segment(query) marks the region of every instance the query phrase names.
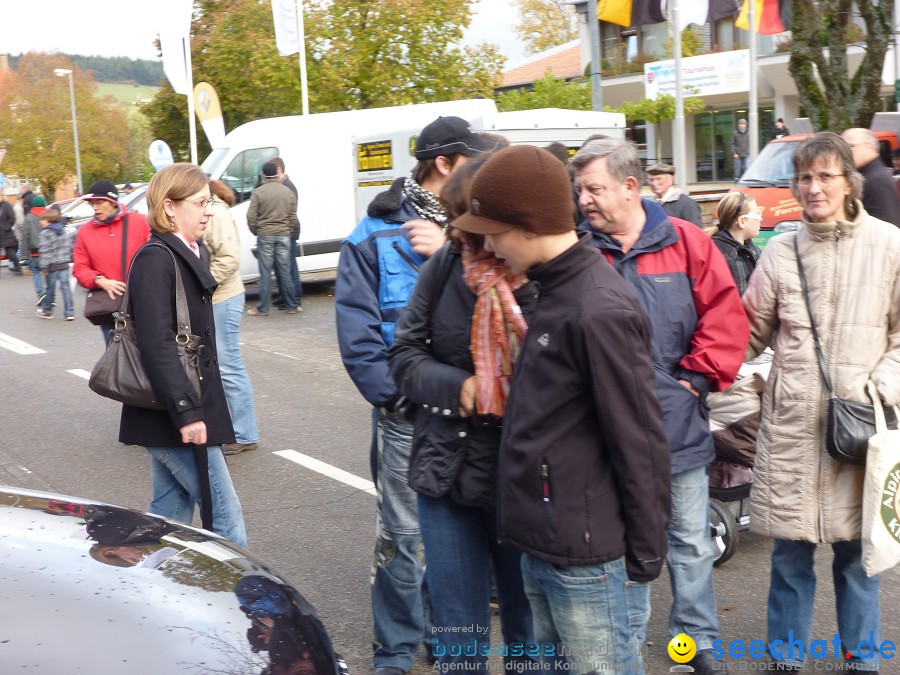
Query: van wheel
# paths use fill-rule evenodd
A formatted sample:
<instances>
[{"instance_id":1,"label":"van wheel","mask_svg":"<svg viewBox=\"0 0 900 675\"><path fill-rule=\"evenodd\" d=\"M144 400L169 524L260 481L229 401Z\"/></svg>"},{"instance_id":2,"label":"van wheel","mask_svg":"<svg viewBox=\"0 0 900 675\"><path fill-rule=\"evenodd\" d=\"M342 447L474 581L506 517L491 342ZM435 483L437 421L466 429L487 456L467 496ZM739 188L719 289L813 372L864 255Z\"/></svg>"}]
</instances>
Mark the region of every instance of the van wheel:
<instances>
[{"instance_id":1,"label":"van wheel","mask_svg":"<svg viewBox=\"0 0 900 675\"><path fill-rule=\"evenodd\" d=\"M715 557L713 566L718 566L729 560L733 555L737 547L739 537L739 533L734 516L729 509L721 504L717 500L709 499L709 514L710 532Z\"/></svg>"}]
</instances>

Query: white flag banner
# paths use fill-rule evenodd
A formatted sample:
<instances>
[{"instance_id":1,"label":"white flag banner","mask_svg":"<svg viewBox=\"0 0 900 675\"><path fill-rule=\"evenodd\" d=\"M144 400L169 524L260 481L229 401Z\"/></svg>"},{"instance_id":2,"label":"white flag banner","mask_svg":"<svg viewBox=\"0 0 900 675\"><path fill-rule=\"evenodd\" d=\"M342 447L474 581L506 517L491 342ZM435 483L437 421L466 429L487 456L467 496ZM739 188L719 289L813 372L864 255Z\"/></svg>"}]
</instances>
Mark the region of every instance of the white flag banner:
<instances>
[{"instance_id":1,"label":"white flag banner","mask_svg":"<svg viewBox=\"0 0 900 675\"><path fill-rule=\"evenodd\" d=\"M683 31L691 24L703 25L707 23L707 18L709 14L709 0L676 0L678 3L678 30Z\"/></svg>"},{"instance_id":2,"label":"white flag banner","mask_svg":"<svg viewBox=\"0 0 900 675\"><path fill-rule=\"evenodd\" d=\"M298 33L297 8L296 0L271 0L277 49L281 56L289 56L300 52L300 41Z\"/></svg>"},{"instance_id":3,"label":"white flag banner","mask_svg":"<svg viewBox=\"0 0 900 675\"><path fill-rule=\"evenodd\" d=\"M193 0L164 0L160 4L160 42L162 53L164 72L172 87L176 93L188 96L192 94L192 87L188 76L185 49L189 47L189 38L193 7Z\"/></svg>"}]
</instances>

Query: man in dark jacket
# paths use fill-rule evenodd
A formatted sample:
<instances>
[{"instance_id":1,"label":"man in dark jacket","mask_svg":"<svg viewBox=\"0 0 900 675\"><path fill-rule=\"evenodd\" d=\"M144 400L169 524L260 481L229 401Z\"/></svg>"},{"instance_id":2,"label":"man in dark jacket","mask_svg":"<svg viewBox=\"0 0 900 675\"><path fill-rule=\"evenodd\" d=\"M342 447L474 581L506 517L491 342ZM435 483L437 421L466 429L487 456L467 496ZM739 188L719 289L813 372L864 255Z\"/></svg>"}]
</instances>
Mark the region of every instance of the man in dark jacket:
<instances>
[{"instance_id":1,"label":"man in dark jacket","mask_svg":"<svg viewBox=\"0 0 900 675\"><path fill-rule=\"evenodd\" d=\"M739 180L746 171L748 166L749 154L749 134L747 120L742 118L738 122L738 127L733 132L731 142L731 147L734 161L735 181Z\"/></svg>"},{"instance_id":2,"label":"man in dark jacket","mask_svg":"<svg viewBox=\"0 0 900 675\"><path fill-rule=\"evenodd\" d=\"M658 163L647 168L649 186L659 204L667 214L693 223L699 227L703 226L700 206L691 198L674 185L675 166Z\"/></svg>"},{"instance_id":3,"label":"man in dark jacket","mask_svg":"<svg viewBox=\"0 0 900 675\"><path fill-rule=\"evenodd\" d=\"M279 288L288 291L281 295L287 314L299 314L301 310L297 302L296 295L290 272L291 237L297 217L297 196L277 178L277 165L270 161L263 164L261 168L262 184L253 191L247 214L248 229L257 237L258 260L260 273L259 284L259 304L246 312L251 316L268 316L271 299L271 276L274 268Z\"/></svg>"},{"instance_id":4,"label":"man in dark jacket","mask_svg":"<svg viewBox=\"0 0 900 675\"><path fill-rule=\"evenodd\" d=\"M666 549L665 529L669 519L669 455L653 384L649 326L634 293L592 247L588 236L577 237L572 222L573 207L568 172L554 156L530 145L502 149L478 171L470 191L470 211L454 221L454 227L484 235L486 248L507 261L513 273L525 273L540 284L540 295L515 370L504 421L498 476L498 515L500 540L523 550L522 573L533 614L536 643L559 645L561 651L550 657L541 649L547 671L566 657L565 672L644 672L640 652L649 613L649 583L660 574Z\"/></svg>"},{"instance_id":5,"label":"man in dark jacket","mask_svg":"<svg viewBox=\"0 0 900 675\"><path fill-rule=\"evenodd\" d=\"M661 405L672 458L672 521L668 527L669 551L667 558L674 599L669 622L670 636L685 633L695 640L698 652L690 664L701 675L722 670L725 666L713 658L711 648L719 632L712 577L713 554L708 529L708 466L716 454L708 423L707 392L725 390L734 381L749 341L749 326L733 279L722 255L704 231L689 223L667 216L657 204L640 197L642 170L635 145L614 138L588 143L570 162L580 194L580 206L587 219L578 228L589 233L610 264L634 289L649 319L657 394Z\"/></svg>"},{"instance_id":6,"label":"man in dark jacket","mask_svg":"<svg viewBox=\"0 0 900 675\"><path fill-rule=\"evenodd\" d=\"M900 195L891 169L886 166L879 152L879 141L871 131L861 128L851 128L843 131L842 136L851 147L855 166L864 177L862 197L863 207L869 215L900 227Z\"/></svg>"},{"instance_id":7,"label":"man in dark jacket","mask_svg":"<svg viewBox=\"0 0 900 675\"><path fill-rule=\"evenodd\" d=\"M338 340L344 366L360 392L373 406L373 429L370 462L378 496L376 567L372 584L372 606L375 637L374 658L375 675L402 675L411 667L426 630L423 590L424 573L415 494L406 481L414 429L397 414L402 401L389 367L387 352L393 341L395 327L411 295L421 264L446 243L442 229L448 220L438 195L454 170L463 164L467 157L492 148L496 145L478 136L464 119L442 116L421 130L414 153L418 161L410 177L396 179L389 190L377 196L368 208L368 213L341 246L335 291Z\"/></svg>"}]
</instances>

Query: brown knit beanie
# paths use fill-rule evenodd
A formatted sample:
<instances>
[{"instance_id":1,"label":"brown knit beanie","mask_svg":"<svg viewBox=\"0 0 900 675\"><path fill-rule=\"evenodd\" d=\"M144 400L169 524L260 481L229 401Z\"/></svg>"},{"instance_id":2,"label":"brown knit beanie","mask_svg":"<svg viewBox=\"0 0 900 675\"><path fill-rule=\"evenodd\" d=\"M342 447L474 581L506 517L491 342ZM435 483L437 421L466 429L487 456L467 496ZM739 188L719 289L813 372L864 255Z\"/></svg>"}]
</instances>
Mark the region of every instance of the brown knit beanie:
<instances>
[{"instance_id":1,"label":"brown knit beanie","mask_svg":"<svg viewBox=\"0 0 900 675\"><path fill-rule=\"evenodd\" d=\"M559 160L546 150L529 145L507 147L495 153L475 174L470 191L467 212L452 222L454 227L477 234L495 234L515 228L538 234L561 234L574 229L574 205L570 180L566 169Z\"/></svg>"}]
</instances>

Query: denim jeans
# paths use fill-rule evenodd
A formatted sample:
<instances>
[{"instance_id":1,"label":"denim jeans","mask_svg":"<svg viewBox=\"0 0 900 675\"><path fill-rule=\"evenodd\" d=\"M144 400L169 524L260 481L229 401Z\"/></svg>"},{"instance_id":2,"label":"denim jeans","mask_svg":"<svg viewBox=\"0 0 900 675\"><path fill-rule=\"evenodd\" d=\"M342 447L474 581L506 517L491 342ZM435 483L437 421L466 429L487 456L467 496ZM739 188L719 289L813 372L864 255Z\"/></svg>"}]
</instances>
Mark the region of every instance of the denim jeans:
<instances>
[{"instance_id":1,"label":"denim jeans","mask_svg":"<svg viewBox=\"0 0 900 675\"><path fill-rule=\"evenodd\" d=\"M789 665L801 666L810 646L816 578L814 567L814 555L818 545L808 542L776 539L774 543L768 605L768 642L781 639L784 648L781 654L770 653L774 660ZM879 661L880 629L880 598L878 577L867 577L861 562L861 540L832 543L834 558L832 566L841 652L851 654L849 661L863 668L876 669ZM859 650L861 640L873 644L873 652L866 646ZM804 652L800 654L798 641L802 643Z\"/></svg>"},{"instance_id":2,"label":"denim jeans","mask_svg":"<svg viewBox=\"0 0 900 675\"><path fill-rule=\"evenodd\" d=\"M496 580L504 645L508 647L514 644L534 644L531 612L523 585L519 551L499 544L496 529L496 513L491 509L466 507L455 503L449 497L431 498L418 494L419 521L425 546L426 576L433 615L434 654L441 665L449 663L465 663L458 669L486 671L487 654L481 651L490 649L490 578L492 561ZM537 661L531 657L509 657L501 652L505 662ZM466 632L452 632L461 628Z\"/></svg>"},{"instance_id":3,"label":"denim jeans","mask_svg":"<svg viewBox=\"0 0 900 675\"><path fill-rule=\"evenodd\" d=\"M201 503L200 481L192 449L185 447L146 447L151 459L152 481L152 500L149 512L189 524L193 520L194 506ZM243 547L247 547L247 539L241 505L237 496L220 447L208 446L209 481L212 499L214 532Z\"/></svg>"},{"instance_id":4,"label":"denim jeans","mask_svg":"<svg viewBox=\"0 0 900 675\"><path fill-rule=\"evenodd\" d=\"M219 368L230 412L237 444L255 443L260 439L256 420L252 386L242 358L239 343L239 334L246 294L241 293L233 298L213 304L213 310L216 332L216 346Z\"/></svg>"},{"instance_id":5,"label":"denim jeans","mask_svg":"<svg viewBox=\"0 0 900 675\"><path fill-rule=\"evenodd\" d=\"M578 566L556 566L524 553L521 560L524 583L534 620L535 639L538 645L556 644L556 655L547 655L545 646L541 648L542 673L582 674L596 671L644 674L641 647L650 613L650 584L628 581L624 558L594 565Z\"/></svg>"},{"instance_id":6,"label":"denim jeans","mask_svg":"<svg viewBox=\"0 0 900 675\"><path fill-rule=\"evenodd\" d=\"M34 257L28 257L28 266L31 271L36 294L40 297L44 292L44 286L40 266L39 259Z\"/></svg>"},{"instance_id":7,"label":"denim jeans","mask_svg":"<svg viewBox=\"0 0 900 675\"><path fill-rule=\"evenodd\" d=\"M426 635L427 600L424 579L424 556L416 505L416 493L409 487L407 478L413 431L412 426L396 416L375 408L373 412L373 464L378 503L376 526L376 542L372 584L372 606L374 630L374 667L397 667L407 671L412 666L418 646Z\"/></svg>"},{"instance_id":8,"label":"denim jeans","mask_svg":"<svg viewBox=\"0 0 900 675\"><path fill-rule=\"evenodd\" d=\"M41 306L42 312L52 314L53 310L52 305L55 299L55 289L57 282L60 286L64 302L64 316L74 316L74 311L72 291L69 281L70 276L68 267L48 273L45 296Z\"/></svg>"},{"instance_id":9,"label":"denim jeans","mask_svg":"<svg viewBox=\"0 0 900 675\"><path fill-rule=\"evenodd\" d=\"M294 289L294 297L298 306L302 304L303 289L300 277L298 264L297 262L298 248L296 240L291 239L290 244L290 274ZM279 293L275 300L275 305L284 305L283 297L284 291L279 285Z\"/></svg>"},{"instance_id":10,"label":"denim jeans","mask_svg":"<svg viewBox=\"0 0 900 675\"><path fill-rule=\"evenodd\" d=\"M736 158L734 162L735 170L735 181L739 180L747 170L749 162L749 156Z\"/></svg>"},{"instance_id":11,"label":"denim jeans","mask_svg":"<svg viewBox=\"0 0 900 675\"><path fill-rule=\"evenodd\" d=\"M257 309L261 312L269 312L271 300L271 281L273 265L279 288L290 290L293 286L290 276L290 238L286 236L258 236L257 241L258 262L260 274L259 285L259 302ZM288 310L297 306L295 298L291 292L283 299Z\"/></svg>"},{"instance_id":12,"label":"denim jeans","mask_svg":"<svg viewBox=\"0 0 900 675\"><path fill-rule=\"evenodd\" d=\"M672 476L671 485L672 506L670 523L667 531L669 548L666 558L673 598L668 625L670 638L684 632L694 639L698 651L712 648L712 643L718 636L718 621L713 579L714 554L709 529L708 516L709 510L708 467L702 466Z\"/></svg>"}]
</instances>

